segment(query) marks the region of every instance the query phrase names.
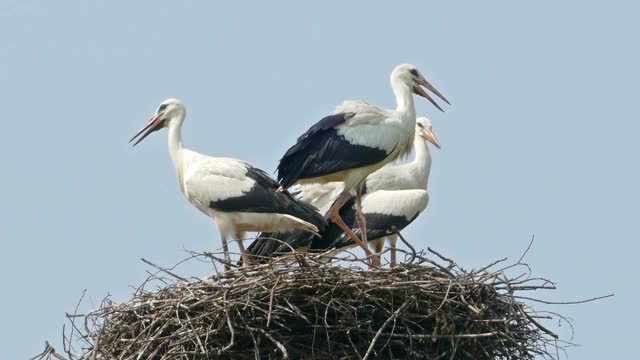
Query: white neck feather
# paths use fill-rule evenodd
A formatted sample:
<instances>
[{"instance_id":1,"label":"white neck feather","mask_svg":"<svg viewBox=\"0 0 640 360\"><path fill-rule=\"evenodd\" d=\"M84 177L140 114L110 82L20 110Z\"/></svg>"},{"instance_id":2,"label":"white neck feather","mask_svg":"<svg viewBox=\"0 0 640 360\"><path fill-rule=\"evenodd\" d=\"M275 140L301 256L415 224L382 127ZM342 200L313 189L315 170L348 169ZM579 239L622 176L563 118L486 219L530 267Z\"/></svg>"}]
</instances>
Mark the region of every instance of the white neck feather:
<instances>
[{"instance_id":1,"label":"white neck feather","mask_svg":"<svg viewBox=\"0 0 640 360\"><path fill-rule=\"evenodd\" d=\"M421 137L417 137L414 141L414 146L416 153L416 157L412 162L412 166L415 170L417 177L422 186L422 189L426 189L428 185L428 181L430 174L432 160L431 156L430 151L425 141Z\"/></svg>"},{"instance_id":2,"label":"white neck feather","mask_svg":"<svg viewBox=\"0 0 640 360\"><path fill-rule=\"evenodd\" d=\"M410 116L407 117L414 119L411 121L415 121L415 111L414 104L413 93L410 87L403 82L399 80L393 79L391 82L392 89L396 97L397 106L396 111Z\"/></svg>"},{"instance_id":3,"label":"white neck feather","mask_svg":"<svg viewBox=\"0 0 640 360\"><path fill-rule=\"evenodd\" d=\"M177 114L178 118L169 121L168 130L168 145L169 151L181 189L182 191L183 183L183 145L181 135L181 130L184 118L184 114Z\"/></svg>"}]
</instances>

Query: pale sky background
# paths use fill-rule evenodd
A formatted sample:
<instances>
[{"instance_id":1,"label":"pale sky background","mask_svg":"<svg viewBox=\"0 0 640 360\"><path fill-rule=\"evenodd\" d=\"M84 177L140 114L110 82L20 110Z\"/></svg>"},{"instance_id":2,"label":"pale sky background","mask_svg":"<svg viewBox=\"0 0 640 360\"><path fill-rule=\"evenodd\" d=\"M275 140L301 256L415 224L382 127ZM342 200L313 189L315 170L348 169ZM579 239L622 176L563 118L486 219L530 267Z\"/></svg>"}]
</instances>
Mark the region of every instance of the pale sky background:
<instances>
[{"instance_id":1,"label":"pale sky background","mask_svg":"<svg viewBox=\"0 0 640 360\"><path fill-rule=\"evenodd\" d=\"M108 1L15 1L0 1L0 95L2 110L0 235L2 287L0 345L2 359L24 359L41 351L47 339L60 349L64 313L72 311L84 288L88 292L82 311L97 306L105 294L124 302L146 276L141 256L168 267L185 257L184 248L202 252L221 246L214 223L190 206L179 192L166 147L166 132L157 133L133 150L127 142L166 97L179 97L189 107L183 133L187 146L204 154L242 158L272 174L281 155L303 131L346 99L362 99L384 107L396 107L387 79L394 66L405 61L414 64L454 104L443 115L422 99L417 100L417 114L430 116L444 149L434 152L429 209L404 234L419 248L432 247L457 260L465 268L480 267L504 256L516 261L534 234L537 239L527 259L536 275L556 280L559 290L534 295L547 300L576 300L615 292L615 298L583 305L537 307L556 311L574 319L575 342L583 346L568 351L570 359L629 358L640 329L637 306L640 289L637 271L640 171L638 166L640 55L640 5L631 1L549 1L361 2L201 2L136 1L119 7ZM570 341L568 328L552 321L548 325ZM207 268L183 268L183 273L204 277Z\"/></svg>"}]
</instances>

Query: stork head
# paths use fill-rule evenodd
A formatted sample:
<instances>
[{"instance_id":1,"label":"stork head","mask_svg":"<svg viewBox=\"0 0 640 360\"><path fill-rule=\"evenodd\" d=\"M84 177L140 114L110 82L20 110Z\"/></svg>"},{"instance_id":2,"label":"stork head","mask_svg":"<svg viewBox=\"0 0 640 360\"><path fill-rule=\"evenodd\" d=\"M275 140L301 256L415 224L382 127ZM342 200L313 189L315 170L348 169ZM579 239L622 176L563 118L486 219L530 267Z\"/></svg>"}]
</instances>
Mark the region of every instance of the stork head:
<instances>
[{"instance_id":1,"label":"stork head","mask_svg":"<svg viewBox=\"0 0 640 360\"><path fill-rule=\"evenodd\" d=\"M165 100L161 103L153 117L149 120L147 124L130 139L129 143L136 140L133 146L135 146L152 133L170 125L176 123L180 123L183 121L186 114L186 108L180 100L173 98Z\"/></svg>"},{"instance_id":2,"label":"stork head","mask_svg":"<svg viewBox=\"0 0 640 360\"><path fill-rule=\"evenodd\" d=\"M423 97L430 101L435 107L442 111L444 111L431 97L422 87L426 88L445 102L450 105L450 102L434 87L425 79L416 66L409 64L401 64L396 67L391 74L391 82L393 87L395 83L400 83L410 88L414 93Z\"/></svg>"},{"instance_id":3,"label":"stork head","mask_svg":"<svg viewBox=\"0 0 640 360\"><path fill-rule=\"evenodd\" d=\"M430 142L439 149L441 148L441 144L433 132L431 120L425 117L418 117L416 121L416 128L415 132L416 136Z\"/></svg>"}]
</instances>

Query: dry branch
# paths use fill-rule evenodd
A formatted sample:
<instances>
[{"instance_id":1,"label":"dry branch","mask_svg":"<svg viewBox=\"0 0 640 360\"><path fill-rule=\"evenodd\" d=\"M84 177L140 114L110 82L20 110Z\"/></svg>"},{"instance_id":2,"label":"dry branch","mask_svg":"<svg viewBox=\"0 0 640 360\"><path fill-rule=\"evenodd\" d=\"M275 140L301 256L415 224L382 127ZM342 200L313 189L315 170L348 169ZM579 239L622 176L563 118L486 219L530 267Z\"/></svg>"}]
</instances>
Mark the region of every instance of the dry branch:
<instances>
[{"instance_id":1,"label":"dry branch","mask_svg":"<svg viewBox=\"0 0 640 360\"><path fill-rule=\"evenodd\" d=\"M532 359L538 356L556 358L558 349L567 344L556 340L557 336L542 325L541 321L563 319L560 315L548 313L543 316L520 301L523 292L554 289L553 283L545 279L530 277L527 265L520 262L507 267L527 269L525 274L509 278L503 268L492 273L492 267L503 261L497 261L476 271L465 271L452 260L430 249L440 260L429 259L425 253L406 253L410 262L394 270L382 269L371 271L356 267L335 266L303 254L294 254L286 261L233 270L204 279L187 278L150 262L145 261L158 270L143 283L127 303L118 304L105 300L100 308L85 315L69 315L73 339L66 338L70 350L72 341L84 349L77 355L68 350L68 356L75 359L294 359L305 358L328 359ZM216 261L218 254L191 254L191 259Z\"/></svg>"}]
</instances>

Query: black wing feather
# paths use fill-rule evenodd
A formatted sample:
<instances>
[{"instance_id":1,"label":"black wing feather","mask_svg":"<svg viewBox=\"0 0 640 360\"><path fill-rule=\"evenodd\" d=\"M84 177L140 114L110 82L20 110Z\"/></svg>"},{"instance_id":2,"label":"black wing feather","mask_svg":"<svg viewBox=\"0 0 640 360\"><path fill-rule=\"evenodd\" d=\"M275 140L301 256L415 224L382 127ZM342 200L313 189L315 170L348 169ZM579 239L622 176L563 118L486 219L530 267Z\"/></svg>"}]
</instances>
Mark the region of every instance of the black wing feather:
<instances>
[{"instance_id":1,"label":"black wing feather","mask_svg":"<svg viewBox=\"0 0 640 360\"><path fill-rule=\"evenodd\" d=\"M301 179L308 179L327 175L350 169L357 168L377 163L385 159L389 154L384 150L350 143L342 136L337 133L336 126L343 124L355 114L351 113L341 113L325 117L309 129L306 133L299 137L296 144L289 148L280 161L277 169L278 179L284 188L288 188Z\"/></svg>"},{"instance_id":2,"label":"black wing feather","mask_svg":"<svg viewBox=\"0 0 640 360\"><path fill-rule=\"evenodd\" d=\"M256 256L258 262L267 262L269 258L275 257L300 247L309 246L309 251L316 252L323 252L332 248L340 249L354 244L353 240L343 232L341 228L331 221L318 236L299 230L293 232L273 233L263 233L248 247L248 254ZM402 230L416 219L419 213L409 220L405 216L374 213L366 213L365 217L367 224L367 240L373 241L389 235L393 233L393 229ZM356 220L356 197L352 195L339 212L346 225L350 227L356 236L361 236L361 231Z\"/></svg>"},{"instance_id":3,"label":"black wing feather","mask_svg":"<svg viewBox=\"0 0 640 360\"><path fill-rule=\"evenodd\" d=\"M311 205L296 199L286 191L278 192L279 183L272 179L263 171L257 168L248 166L246 176L255 181L255 185L241 196L211 201L209 205L212 209L223 211L234 212L280 213L290 215L313 224L322 230L326 224L323 216Z\"/></svg>"},{"instance_id":4,"label":"black wing feather","mask_svg":"<svg viewBox=\"0 0 640 360\"><path fill-rule=\"evenodd\" d=\"M367 226L367 237L368 241L373 241L392 234L394 228L400 231L410 224L420 214L416 214L411 220L403 216L374 213L364 213ZM334 223L329 223L324 231L320 233L321 237L313 240L310 247L314 251L324 251L333 248L339 249L345 247L353 245L354 241L347 235ZM341 208L340 213L346 225L350 227L356 236L361 237L361 231L355 218L356 213L355 196L351 201Z\"/></svg>"},{"instance_id":5,"label":"black wing feather","mask_svg":"<svg viewBox=\"0 0 640 360\"><path fill-rule=\"evenodd\" d=\"M247 254L253 257L253 261L257 263L266 263L270 259L290 252L295 249L309 245L316 235L300 229L290 232L260 233L247 249ZM242 259L238 264L242 265Z\"/></svg>"}]
</instances>

